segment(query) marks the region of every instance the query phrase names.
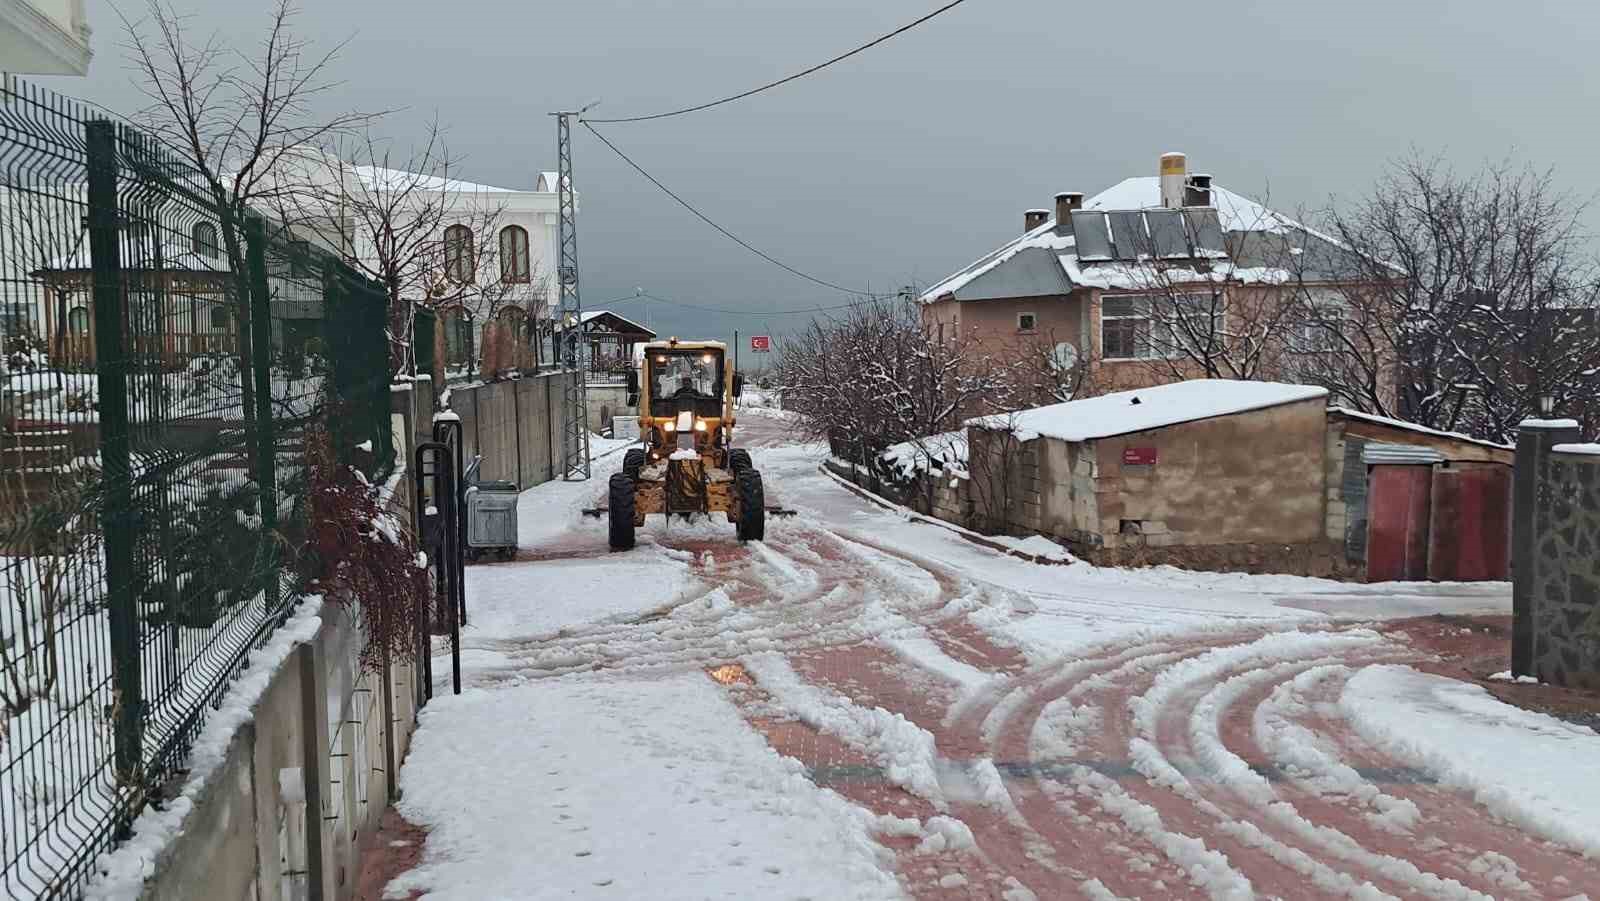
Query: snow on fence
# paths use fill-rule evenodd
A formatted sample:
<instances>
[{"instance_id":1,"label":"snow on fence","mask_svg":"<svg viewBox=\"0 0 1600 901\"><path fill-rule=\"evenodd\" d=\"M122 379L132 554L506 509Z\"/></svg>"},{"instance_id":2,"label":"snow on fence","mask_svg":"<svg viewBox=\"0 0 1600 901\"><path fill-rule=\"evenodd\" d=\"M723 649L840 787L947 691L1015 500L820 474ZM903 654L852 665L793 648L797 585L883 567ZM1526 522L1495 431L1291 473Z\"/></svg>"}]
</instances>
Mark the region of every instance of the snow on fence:
<instances>
[{"instance_id":1,"label":"snow on fence","mask_svg":"<svg viewBox=\"0 0 1600 901\"><path fill-rule=\"evenodd\" d=\"M305 531L307 437L325 427L339 459L375 474L393 457L384 294L338 260L291 239L261 219L239 222L212 205L201 175L147 136L49 92L8 81L0 98L0 279L7 301L29 307L0 346L0 897L78 896L99 858L184 767L196 737L242 667L290 614L302 591L295 565ZM238 241L218 240L231 227Z\"/></svg>"}]
</instances>

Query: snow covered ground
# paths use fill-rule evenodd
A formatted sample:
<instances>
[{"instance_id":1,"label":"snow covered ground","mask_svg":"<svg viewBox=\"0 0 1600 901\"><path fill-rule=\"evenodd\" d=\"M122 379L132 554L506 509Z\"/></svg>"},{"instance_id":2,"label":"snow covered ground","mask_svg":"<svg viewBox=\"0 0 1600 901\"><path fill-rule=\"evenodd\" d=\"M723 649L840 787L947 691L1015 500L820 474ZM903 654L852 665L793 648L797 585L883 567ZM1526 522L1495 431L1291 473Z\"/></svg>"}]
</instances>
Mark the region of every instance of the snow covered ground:
<instances>
[{"instance_id":1,"label":"snow covered ground","mask_svg":"<svg viewBox=\"0 0 1600 901\"><path fill-rule=\"evenodd\" d=\"M1562 795L1546 772L1600 740L1396 665L1426 665L1426 655L1384 632L1382 619L1424 613L1509 611L1508 585L1351 585L1303 578L1190 573L1167 568L1130 571L1024 561L860 498L817 470L823 449L790 444L784 419L754 415L740 423L773 502L798 510L795 518L769 520L766 542L739 546L729 524L651 521L630 553L609 554L602 522L582 519L621 454L598 459L592 484L548 483L522 497L523 547L516 562L470 566L463 696L440 683L402 775L404 815L430 831L421 866L390 887L431 897L978 897L1011 899L1071 897L1600 897L1592 808L1600 772L1568 765L1561 776L1586 786Z\"/></svg>"}]
</instances>

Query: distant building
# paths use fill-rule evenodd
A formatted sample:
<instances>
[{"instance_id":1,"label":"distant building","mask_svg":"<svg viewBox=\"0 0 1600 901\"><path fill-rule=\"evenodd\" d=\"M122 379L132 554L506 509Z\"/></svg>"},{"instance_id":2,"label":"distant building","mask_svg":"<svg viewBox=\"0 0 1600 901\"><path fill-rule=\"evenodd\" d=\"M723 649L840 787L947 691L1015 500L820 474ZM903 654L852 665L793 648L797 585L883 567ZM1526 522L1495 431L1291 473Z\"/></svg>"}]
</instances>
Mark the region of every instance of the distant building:
<instances>
[{"instance_id":1,"label":"distant building","mask_svg":"<svg viewBox=\"0 0 1600 901\"><path fill-rule=\"evenodd\" d=\"M1079 366L1091 392L1143 386L1209 374L1185 351L1205 344L1217 359L1256 352L1236 344L1268 330L1266 353L1282 365L1259 367L1261 376L1295 381L1294 355L1323 352L1328 347L1327 316L1318 323L1284 321L1275 313L1292 298L1332 308L1355 270L1337 242L1253 200L1214 184L1208 175L1188 173L1183 154L1165 154L1159 175L1129 178L1088 199L1076 191L1056 194L1054 208L1025 211L1024 233L932 286L922 295L924 324L939 336L979 342L999 352L1018 344L1040 344L1062 367ZM1271 330L1254 327L1271 319Z\"/></svg>"},{"instance_id":2,"label":"distant building","mask_svg":"<svg viewBox=\"0 0 1600 901\"><path fill-rule=\"evenodd\" d=\"M85 12L84 0L0 0L0 71L8 75L86 75L93 54L89 42L90 30Z\"/></svg>"}]
</instances>

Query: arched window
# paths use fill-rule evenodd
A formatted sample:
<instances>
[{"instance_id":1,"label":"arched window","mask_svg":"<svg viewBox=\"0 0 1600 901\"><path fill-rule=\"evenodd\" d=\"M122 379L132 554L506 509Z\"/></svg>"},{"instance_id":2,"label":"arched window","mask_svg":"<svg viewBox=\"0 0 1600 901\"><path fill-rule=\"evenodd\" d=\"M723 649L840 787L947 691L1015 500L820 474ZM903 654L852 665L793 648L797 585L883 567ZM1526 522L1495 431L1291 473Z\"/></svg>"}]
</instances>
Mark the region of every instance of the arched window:
<instances>
[{"instance_id":1,"label":"arched window","mask_svg":"<svg viewBox=\"0 0 1600 901\"><path fill-rule=\"evenodd\" d=\"M445 275L452 281L463 284L472 284L475 280L475 265L472 230L466 225L449 225L444 232Z\"/></svg>"},{"instance_id":2,"label":"arched window","mask_svg":"<svg viewBox=\"0 0 1600 901\"><path fill-rule=\"evenodd\" d=\"M502 281L510 283L528 283L530 279L529 241L526 229L516 225L509 225L501 230L499 237L501 272Z\"/></svg>"},{"instance_id":3,"label":"arched window","mask_svg":"<svg viewBox=\"0 0 1600 901\"><path fill-rule=\"evenodd\" d=\"M68 312L68 328L70 333L76 336L88 335L89 329L89 312L85 306L75 306Z\"/></svg>"},{"instance_id":4,"label":"arched window","mask_svg":"<svg viewBox=\"0 0 1600 901\"><path fill-rule=\"evenodd\" d=\"M225 330L229 327L230 319L230 315L227 307L220 305L214 305L210 308L209 317L211 328L215 330Z\"/></svg>"},{"instance_id":5,"label":"arched window","mask_svg":"<svg viewBox=\"0 0 1600 901\"><path fill-rule=\"evenodd\" d=\"M212 223L205 221L200 221L193 226L191 232L191 247L194 253L209 258L215 258L219 254L218 236L216 228Z\"/></svg>"}]
</instances>

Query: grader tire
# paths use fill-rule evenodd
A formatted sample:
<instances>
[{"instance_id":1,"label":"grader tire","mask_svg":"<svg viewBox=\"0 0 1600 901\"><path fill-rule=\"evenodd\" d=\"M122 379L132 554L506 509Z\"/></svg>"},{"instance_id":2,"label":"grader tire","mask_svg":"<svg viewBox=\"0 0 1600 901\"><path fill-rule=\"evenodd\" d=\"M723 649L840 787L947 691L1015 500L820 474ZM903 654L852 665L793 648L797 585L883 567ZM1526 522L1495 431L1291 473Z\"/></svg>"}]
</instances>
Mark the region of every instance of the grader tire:
<instances>
[{"instance_id":1,"label":"grader tire","mask_svg":"<svg viewBox=\"0 0 1600 901\"><path fill-rule=\"evenodd\" d=\"M741 510L736 529L737 537L744 541L764 541L764 519L765 515L764 488L760 473L753 469L748 469L738 474L737 479Z\"/></svg>"},{"instance_id":2,"label":"grader tire","mask_svg":"<svg viewBox=\"0 0 1600 901\"><path fill-rule=\"evenodd\" d=\"M635 545L635 494L634 479L626 473L616 473L611 476L609 483L609 544L612 550L622 551L632 549Z\"/></svg>"},{"instance_id":3,"label":"grader tire","mask_svg":"<svg viewBox=\"0 0 1600 901\"><path fill-rule=\"evenodd\" d=\"M632 479L637 479L646 459L645 450L636 448L626 451L622 468L622 472L626 474Z\"/></svg>"},{"instance_id":4,"label":"grader tire","mask_svg":"<svg viewBox=\"0 0 1600 901\"><path fill-rule=\"evenodd\" d=\"M754 468L749 451L741 447L728 451L728 469L737 476Z\"/></svg>"}]
</instances>

